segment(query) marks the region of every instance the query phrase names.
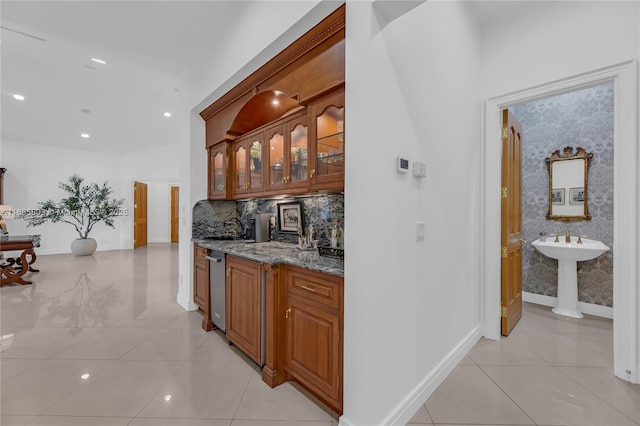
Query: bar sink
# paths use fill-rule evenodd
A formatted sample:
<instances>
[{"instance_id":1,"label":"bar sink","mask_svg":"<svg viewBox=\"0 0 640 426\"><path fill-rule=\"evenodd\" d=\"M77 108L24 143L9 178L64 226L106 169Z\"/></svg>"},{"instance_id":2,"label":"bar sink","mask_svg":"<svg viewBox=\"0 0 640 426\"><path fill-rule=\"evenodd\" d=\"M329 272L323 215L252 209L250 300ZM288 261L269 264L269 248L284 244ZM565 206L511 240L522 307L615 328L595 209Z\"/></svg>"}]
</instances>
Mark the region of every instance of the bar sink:
<instances>
[{"instance_id":1,"label":"bar sink","mask_svg":"<svg viewBox=\"0 0 640 426\"><path fill-rule=\"evenodd\" d=\"M560 236L561 241L557 242L537 240L531 243L539 252L548 257L558 260L558 275L557 306L551 310L556 314L576 318L582 318L583 316L578 309L577 263L577 261L585 261L594 259L611 249L600 241L583 238L581 239L582 243L578 243L578 237L571 237L569 242L565 242L565 236Z\"/></svg>"}]
</instances>

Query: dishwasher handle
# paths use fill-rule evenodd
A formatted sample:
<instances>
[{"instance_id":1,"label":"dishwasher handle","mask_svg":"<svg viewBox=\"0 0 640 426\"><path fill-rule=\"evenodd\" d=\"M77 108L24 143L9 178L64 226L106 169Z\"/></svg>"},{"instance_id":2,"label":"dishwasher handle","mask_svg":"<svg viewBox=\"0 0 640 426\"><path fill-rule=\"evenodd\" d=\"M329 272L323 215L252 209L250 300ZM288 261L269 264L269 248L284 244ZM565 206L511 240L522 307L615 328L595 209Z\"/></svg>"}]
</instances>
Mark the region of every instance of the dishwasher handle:
<instances>
[{"instance_id":1,"label":"dishwasher handle","mask_svg":"<svg viewBox=\"0 0 640 426\"><path fill-rule=\"evenodd\" d=\"M206 259L215 263L220 263L224 260L223 259L219 258L217 258L209 256L205 256Z\"/></svg>"}]
</instances>

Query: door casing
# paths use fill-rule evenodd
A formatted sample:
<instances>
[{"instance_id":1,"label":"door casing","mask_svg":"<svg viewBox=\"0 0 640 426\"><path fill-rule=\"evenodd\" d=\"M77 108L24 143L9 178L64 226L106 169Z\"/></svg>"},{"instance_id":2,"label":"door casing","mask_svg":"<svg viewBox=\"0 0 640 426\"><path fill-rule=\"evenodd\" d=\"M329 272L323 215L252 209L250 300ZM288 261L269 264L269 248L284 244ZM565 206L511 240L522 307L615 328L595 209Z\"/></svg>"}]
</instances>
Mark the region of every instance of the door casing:
<instances>
[{"instance_id":1,"label":"door casing","mask_svg":"<svg viewBox=\"0 0 640 426\"><path fill-rule=\"evenodd\" d=\"M640 256L640 244L637 237L640 233L640 198L637 191L640 186L640 152L638 146L638 63L636 59L552 82L490 98L485 101L484 122L484 160L481 166L481 230L479 251L481 260L481 312L483 336L495 340L500 339L501 209L501 158L500 111L510 106L614 81L614 230L613 251L616 257L614 263L614 295L613 299L614 313L613 331L614 343L614 375L632 383L640 383L640 291L638 287L640 276L637 260Z\"/></svg>"}]
</instances>

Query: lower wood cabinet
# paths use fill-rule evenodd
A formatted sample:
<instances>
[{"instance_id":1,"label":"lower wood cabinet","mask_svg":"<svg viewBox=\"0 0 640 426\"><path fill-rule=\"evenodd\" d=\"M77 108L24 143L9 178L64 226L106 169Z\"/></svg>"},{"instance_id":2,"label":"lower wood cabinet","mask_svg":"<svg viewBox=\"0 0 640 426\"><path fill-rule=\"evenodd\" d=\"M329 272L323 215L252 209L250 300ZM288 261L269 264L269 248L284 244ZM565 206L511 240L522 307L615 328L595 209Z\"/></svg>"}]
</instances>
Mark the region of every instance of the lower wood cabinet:
<instances>
[{"instance_id":1,"label":"lower wood cabinet","mask_svg":"<svg viewBox=\"0 0 640 426\"><path fill-rule=\"evenodd\" d=\"M285 313L287 323L285 369L288 375L297 381L341 414L343 407L342 373L343 369L343 278L311 271L306 269L288 266L286 271L287 297L287 307Z\"/></svg>"},{"instance_id":2,"label":"lower wood cabinet","mask_svg":"<svg viewBox=\"0 0 640 426\"><path fill-rule=\"evenodd\" d=\"M226 334L229 341L235 345L258 364L262 364L262 274L262 267L259 263L227 255L226 260L227 271L226 284L226 299L227 303Z\"/></svg>"},{"instance_id":3,"label":"lower wood cabinet","mask_svg":"<svg viewBox=\"0 0 640 426\"><path fill-rule=\"evenodd\" d=\"M208 254L208 249L195 245L194 248L194 301L198 306L200 310L204 312L209 303L210 274L209 263L206 257Z\"/></svg>"},{"instance_id":4,"label":"lower wood cabinet","mask_svg":"<svg viewBox=\"0 0 640 426\"><path fill-rule=\"evenodd\" d=\"M194 302L203 313L204 317L202 323L202 328L206 331L210 331L213 327L210 318L210 268L209 261L205 258L209 255L209 250L196 244L194 248Z\"/></svg>"}]
</instances>

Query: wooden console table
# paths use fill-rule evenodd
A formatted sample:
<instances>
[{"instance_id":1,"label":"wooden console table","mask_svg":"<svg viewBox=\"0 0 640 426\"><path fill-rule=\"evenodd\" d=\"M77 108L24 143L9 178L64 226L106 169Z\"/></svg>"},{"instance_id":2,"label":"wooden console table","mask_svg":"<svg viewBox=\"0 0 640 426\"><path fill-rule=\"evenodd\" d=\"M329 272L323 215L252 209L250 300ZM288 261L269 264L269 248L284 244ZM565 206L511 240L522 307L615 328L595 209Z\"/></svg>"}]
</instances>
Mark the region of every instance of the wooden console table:
<instances>
[{"instance_id":1,"label":"wooden console table","mask_svg":"<svg viewBox=\"0 0 640 426\"><path fill-rule=\"evenodd\" d=\"M22 251L20 257L12 258L4 258L0 260L0 278L1 276L0 286L12 283L16 283L24 285L31 284L31 281L27 281L22 278L28 271L33 272L40 272L31 266L36 260L35 247L39 247L40 243L40 235L24 235L22 236L4 236L0 238L0 253L11 251Z\"/></svg>"}]
</instances>

